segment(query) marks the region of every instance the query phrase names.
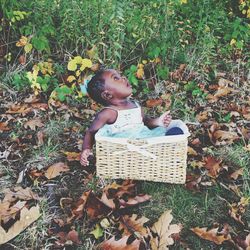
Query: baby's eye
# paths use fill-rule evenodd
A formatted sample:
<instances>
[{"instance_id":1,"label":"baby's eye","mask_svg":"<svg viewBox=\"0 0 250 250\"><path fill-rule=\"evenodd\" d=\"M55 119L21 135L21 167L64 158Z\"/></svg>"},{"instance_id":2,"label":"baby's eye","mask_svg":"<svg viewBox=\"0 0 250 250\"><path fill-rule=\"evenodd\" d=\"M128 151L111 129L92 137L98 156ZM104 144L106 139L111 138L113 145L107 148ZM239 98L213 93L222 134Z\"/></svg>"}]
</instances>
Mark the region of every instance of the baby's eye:
<instances>
[{"instance_id":1,"label":"baby's eye","mask_svg":"<svg viewBox=\"0 0 250 250\"><path fill-rule=\"evenodd\" d=\"M114 80L119 80L119 77L115 76L114 75Z\"/></svg>"}]
</instances>

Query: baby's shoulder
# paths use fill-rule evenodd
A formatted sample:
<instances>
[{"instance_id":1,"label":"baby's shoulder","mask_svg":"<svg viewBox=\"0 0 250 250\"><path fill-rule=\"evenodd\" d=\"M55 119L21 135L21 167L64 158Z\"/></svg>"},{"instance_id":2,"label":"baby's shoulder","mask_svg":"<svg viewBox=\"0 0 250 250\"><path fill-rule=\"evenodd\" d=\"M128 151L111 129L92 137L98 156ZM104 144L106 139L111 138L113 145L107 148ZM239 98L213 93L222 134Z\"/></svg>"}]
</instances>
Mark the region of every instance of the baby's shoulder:
<instances>
[{"instance_id":1,"label":"baby's shoulder","mask_svg":"<svg viewBox=\"0 0 250 250\"><path fill-rule=\"evenodd\" d=\"M118 115L116 110L115 109L107 108L103 108L102 110L97 113L97 118L101 119L105 119L107 122L108 123L112 123L116 120L117 116Z\"/></svg>"}]
</instances>

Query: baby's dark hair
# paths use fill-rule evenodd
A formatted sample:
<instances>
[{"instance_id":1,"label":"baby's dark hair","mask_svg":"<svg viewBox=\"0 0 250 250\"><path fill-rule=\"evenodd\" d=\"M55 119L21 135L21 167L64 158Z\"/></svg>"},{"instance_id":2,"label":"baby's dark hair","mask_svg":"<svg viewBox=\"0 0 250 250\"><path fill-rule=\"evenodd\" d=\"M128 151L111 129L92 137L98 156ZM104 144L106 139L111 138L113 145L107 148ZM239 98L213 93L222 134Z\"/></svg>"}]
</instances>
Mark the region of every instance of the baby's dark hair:
<instances>
[{"instance_id":1,"label":"baby's dark hair","mask_svg":"<svg viewBox=\"0 0 250 250\"><path fill-rule=\"evenodd\" d=\"M102 98L101 94L105 89L105 79L103 78L103 74L105 71L106 70L102 69L95 74L89 82L87 87L87 91L89 95L92 99L98 103L99 103L105 106L106 105L107 105L106 101Z\"/></svg>"}]
</instances>

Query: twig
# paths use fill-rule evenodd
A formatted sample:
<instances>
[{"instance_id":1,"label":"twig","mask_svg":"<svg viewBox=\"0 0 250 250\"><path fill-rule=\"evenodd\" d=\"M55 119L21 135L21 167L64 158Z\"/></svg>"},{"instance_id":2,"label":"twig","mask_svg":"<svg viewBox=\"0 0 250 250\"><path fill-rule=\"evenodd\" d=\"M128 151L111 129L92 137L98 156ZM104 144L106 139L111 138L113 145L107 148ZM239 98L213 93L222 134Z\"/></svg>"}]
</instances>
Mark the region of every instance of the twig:
<instances>
[{"instance_id":1,"label":"twig","mask_svg":"<svg viewBox=\"0 0 250 250\"><path fill-rule=\"evenodd\" d=\"M192 125L200 126L202 125L198 122L194 122L186 121L184 123Z\"/></svg>"}]
</instances>

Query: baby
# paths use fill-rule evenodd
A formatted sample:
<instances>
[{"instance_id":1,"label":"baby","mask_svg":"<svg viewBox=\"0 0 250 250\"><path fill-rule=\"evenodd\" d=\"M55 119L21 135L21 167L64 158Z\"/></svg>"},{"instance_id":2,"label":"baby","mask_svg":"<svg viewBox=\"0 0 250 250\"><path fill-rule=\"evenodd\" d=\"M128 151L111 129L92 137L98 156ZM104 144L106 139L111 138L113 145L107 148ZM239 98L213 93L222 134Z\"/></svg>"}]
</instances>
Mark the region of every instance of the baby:
<instances>
[{"instance_id":1,"label":"baby","mask_svg":"<svg viewBox=\"0 0 250 250\"><path fill-rule=\"evenodd\" d=\"M104 129L109 136L135 138L136 135L139 138L148 136L148 130L158 127L164 127L165 131L172 119L170 113L166 112L157 118L150 118L145 116L138 103L130 99L132 92L132 88L126 77L120 75L116 70L109 69L107 70L99 70L96 74L89 82L87 86L87 91L90 97L95 101L103 105L104 107L96 116L88 130L86 132L84 139L80 161L83 166L89 165L88 157L92 154L92 148L95 141L95 135L101 128ZM182 130L176 127L169 130L165 135L183 134Z\"/></svg>"}]
</instances>

